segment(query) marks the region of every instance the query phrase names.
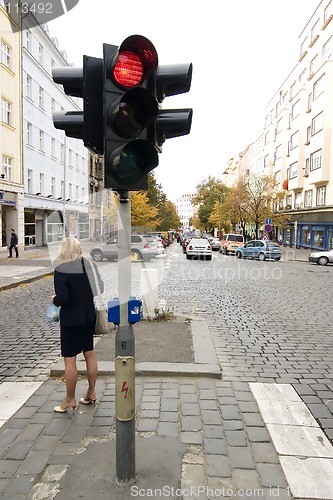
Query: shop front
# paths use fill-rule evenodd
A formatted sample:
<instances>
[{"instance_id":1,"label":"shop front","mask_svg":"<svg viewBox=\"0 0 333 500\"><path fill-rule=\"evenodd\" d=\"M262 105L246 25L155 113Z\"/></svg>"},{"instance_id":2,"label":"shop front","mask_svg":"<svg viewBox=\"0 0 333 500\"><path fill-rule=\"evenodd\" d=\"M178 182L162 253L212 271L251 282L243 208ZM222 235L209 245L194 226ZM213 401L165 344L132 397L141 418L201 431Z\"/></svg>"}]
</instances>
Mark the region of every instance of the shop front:
<instances>
[{"instance_id":1,"label":"shop front","mask_svg":"<svg viewBox=\"0 0 333 500\"><path fill-rule=\"evenodd\" d=\"M283 246L294 246L296 240L296 246L299 247L320 250L329 250L333 248L333 211L328 211L324 212L292 214L288 227L283 230Z\"/></svg>"}]
</instances>

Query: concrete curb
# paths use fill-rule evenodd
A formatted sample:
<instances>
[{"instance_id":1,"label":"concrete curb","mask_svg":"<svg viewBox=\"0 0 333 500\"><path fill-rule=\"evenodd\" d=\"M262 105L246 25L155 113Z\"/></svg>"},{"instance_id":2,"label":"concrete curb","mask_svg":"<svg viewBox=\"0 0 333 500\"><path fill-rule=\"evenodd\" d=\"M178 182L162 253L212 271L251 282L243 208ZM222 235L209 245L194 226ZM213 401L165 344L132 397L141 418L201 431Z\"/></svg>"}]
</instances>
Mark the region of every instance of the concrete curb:
<instances>
[{"instance_id":1,"label":"concrete curb","mask_svg":"<svg viewBox=\"0 0 333 500\"><path fill-rule=\"evenodd\" d=\"M32 282L37 281L43 278L53 276L53 271L48 270L45 273L39 274L35 276L31 276L27 278L24 278L20 279L16 282L12 282L2 285L0 285L0 292L4 290L15 288L23 284L27 284Z\"/></svg>"},{"instance_id":2,"label":"concrete curb","mask_svg":"<svg viewBox=\"0 0 333 500\"><path fill-rule=\"evenodd\" d=\"M201 377L222 378L222 373L218 362L213 343L207 323L204 319L191 318L191 330L193 343L195 362L191 363L149 362L144 362L136 363L135 368L136 375L141 376L159 376L176 377L180 376L185 377ZM114 376L115 372L115 365L114 361L98 360L98 370L99 376ZM64 375L64 364L62 359L51 366L50 373L50 377L60 377ZM86 367L82 353L77 359L77 367L79 375L86 375Z\"/></svg>"}]
</instances>

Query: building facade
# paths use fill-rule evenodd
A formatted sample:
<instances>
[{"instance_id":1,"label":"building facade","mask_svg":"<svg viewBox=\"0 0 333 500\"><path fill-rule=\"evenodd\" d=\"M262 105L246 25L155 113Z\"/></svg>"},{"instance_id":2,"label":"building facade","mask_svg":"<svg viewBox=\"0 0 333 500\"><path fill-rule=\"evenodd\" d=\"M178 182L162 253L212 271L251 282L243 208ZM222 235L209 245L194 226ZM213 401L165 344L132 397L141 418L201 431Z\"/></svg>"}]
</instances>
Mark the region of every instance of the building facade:
<instances>
[{"instance_id":1,"label":"building facade","mask_svg":"<svg viewBox=\"0 0 333 500\"><path fill-rule=\"evenodd\" d=\"M186 229L190 228L191 222L192 217L193 219L194 213L194 206L192 202L192 198L194 197L196 193L187 193L176 199L176 210L181 222L182 228Z\"/></svg>"},{"instance_id":2,"label":"building facade","mask_svg":"<svg viewBox=\"0 0 333 500\"><path fill-rule=\"evenodd\" d=\"M284 196L278 197L274 209L288 215L288 227L283 230L282 242L286 245L294 245L316 249L333 249L333 0L321 1L299 36L299 58L295 66L267 105L263 130L250 147L251 152L249 174L274 175L277 185L277 191Z\"/></svg>"},{"instance_id":3,"label":"building facade","mask_svg":"<svg viewBox=\"0 0 333 500\"><path fill-rule=\"evenodd\" d=\"M23 19L22 44L22 88L23 110L23 166L24 188L24 246L44 246L62 239L65 234L84 240L90 238L89 221L89 160L88 151L81 140L66 137L64 131L55 129L53 122L53 113L62 110L79 110L82 105L78 99L73 99L64 93L62 86L55 84L52 78L52 67L68 66L65 53L60 51L56 40L49 37L47 25L37 26L32 15Z\"/></svg>"},{"instance_id":4,"label":"building facade","mask_svg":"<svg viewBox=\"0 0 333 500\"><path fill-rule=\"evenodd\" d=\"M0 153L1 157L0 178L0 210L1 244L2 248L8 246L10 240L11 228L16 230L19 240L19 247L24 243L23 221L24 217L24 195L22 163L22 137L21 126L22 122L21 79L21 34L19 30L20 20L16 11L10 9L10 3L5 0L0 0L0 42L1 46L0 75L1 118L0 127Z\"/></svg>"}]
</instances>

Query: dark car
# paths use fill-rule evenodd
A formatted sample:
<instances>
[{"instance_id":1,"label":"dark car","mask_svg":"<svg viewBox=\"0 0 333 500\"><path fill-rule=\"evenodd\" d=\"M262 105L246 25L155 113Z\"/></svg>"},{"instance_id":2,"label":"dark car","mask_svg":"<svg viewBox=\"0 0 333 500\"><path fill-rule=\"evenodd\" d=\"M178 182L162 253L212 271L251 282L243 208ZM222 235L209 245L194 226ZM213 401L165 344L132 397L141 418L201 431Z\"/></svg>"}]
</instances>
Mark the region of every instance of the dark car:
<instances>
[{"instance_id":1,"label":"dark car","mask_svg":"<svg viewBox=\"0 0 333 500\"><path fill-rule=\"evenodd\" d=\"M236 252L236 258L247 258L258 259L262 261L268 259L273 259L277 261L281 260L282 254L279 244L271 241L265 240L252 240L244 245L239 247Z\"/></svg>"}]
</instances>

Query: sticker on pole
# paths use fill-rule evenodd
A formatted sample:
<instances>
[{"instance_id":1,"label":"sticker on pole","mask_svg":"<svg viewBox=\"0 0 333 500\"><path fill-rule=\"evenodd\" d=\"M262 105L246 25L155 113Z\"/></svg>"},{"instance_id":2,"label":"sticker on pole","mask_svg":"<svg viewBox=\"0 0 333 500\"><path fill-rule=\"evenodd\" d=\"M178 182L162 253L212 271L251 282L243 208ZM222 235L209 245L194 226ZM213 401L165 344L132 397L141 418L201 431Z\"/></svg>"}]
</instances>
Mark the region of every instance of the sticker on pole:
<instances>
[{"instance_id":1,"label":"sticker on pole","mask_svg":"<svg viewBox=\"0 0 333 500\"><path fill-rule=\"evenodd\" d=\"M116 418L120 421L129 421L133 419L135 414L135 364L134 357L128 356L117 356L115 360L115 400Z\"/></svg>"}]
</instances>

